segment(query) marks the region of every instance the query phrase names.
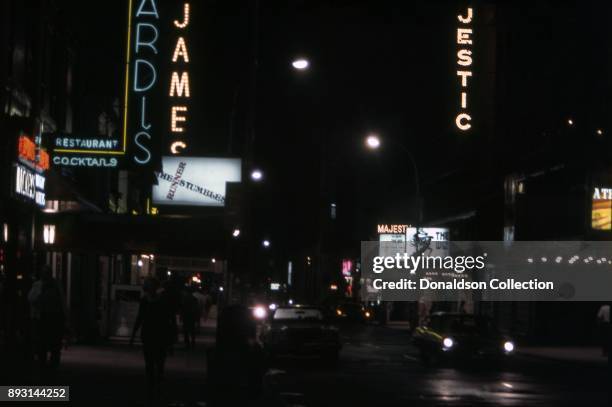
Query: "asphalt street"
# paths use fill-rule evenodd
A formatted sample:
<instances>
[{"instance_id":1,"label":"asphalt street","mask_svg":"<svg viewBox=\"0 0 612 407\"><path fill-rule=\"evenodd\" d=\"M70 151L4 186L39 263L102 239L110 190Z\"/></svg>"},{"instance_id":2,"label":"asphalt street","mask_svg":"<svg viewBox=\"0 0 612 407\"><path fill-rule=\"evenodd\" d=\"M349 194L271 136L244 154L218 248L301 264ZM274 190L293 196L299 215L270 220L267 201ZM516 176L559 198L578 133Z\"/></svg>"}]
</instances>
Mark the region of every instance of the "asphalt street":
<instances>
[{"instance_id":1,"label":"asphalt street","mask_svg":"<svg viewBox=\"0 0 612 407\"><path fill-rule=\"evenodd\" d=\"M610 386L607 366L576 362L560 362L529 356L518 355L512 360L502 365L468 363L461 365L451 364L435 367L426 367L420 362L416 349L411 345L409 331L364 325L341 329L344 345L337 365L329 365L316 359L302 358L277 359L266 374L267 400L257 405L294 407L355 406L454 406L477 405L526 406L588 406L609 405L608 390ZM144 365L140 347L115 344L95 346L74 346L65 351L58 376L52 384L71 385L71 406L146 406ZM206 349L214 344L213 330L198 338L197 350L185 350L179 345L168 359L162 400L158 405L187 406L205 406L207 398L206 377Z\"/></svg>"},{"instance_id":2,"label":"asphalt street","mask_svg":"<svg viewBox=\"0 0 612 407\"><path fill-rule=\"evenodd\" d=\"M407 331L369 326L343 331L344 345L339 364L335 367L324 366L313 360L284 359L269 371L276 390L287 406L434 406L496 405L509 406L581 406L609 405L608 392L610 382L606 366L560 362L518 355L508 362L501 365L483 363L447 364L436 367L426 367L419 360L417 351L410 343L410 337Z\"/></svg>"}]
</instances>

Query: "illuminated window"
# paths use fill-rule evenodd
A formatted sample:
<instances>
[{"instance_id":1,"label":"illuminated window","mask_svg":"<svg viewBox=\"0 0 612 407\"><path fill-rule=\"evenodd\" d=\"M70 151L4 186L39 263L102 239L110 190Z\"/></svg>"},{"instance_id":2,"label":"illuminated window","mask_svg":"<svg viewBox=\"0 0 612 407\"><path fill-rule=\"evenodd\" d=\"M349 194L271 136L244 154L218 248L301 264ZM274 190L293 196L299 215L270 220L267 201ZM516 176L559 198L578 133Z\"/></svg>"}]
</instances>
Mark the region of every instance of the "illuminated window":
<instances>
[{"instance_id":1,"label":"illuminated window","mask_svg":"<svg viewBox=\"0 0 612 407\"><path fill-rule=\"evenodd\" d=\"M176 96L181 97L185 97L190 98L190 92L189 79L188 72L182 72L180 79L177 72L173 72L171 82L169 96L172 97Z\"/></svg>"},{"instance_id":2,"label":"illuminated window","mask_svg":"<svg viewBox=\"0 0 612 407\"><path fill-rule=\"evenodd\" d=\"M177 61L179 57L183 57L185 63L189 63L189 58L186 46L185 41L183 37L179 37L175 48L172 60L172 62L177 62Z\"/></svg>"},{"instance_id":3,"label":"illuminated window","mask_svg":"<svg viewBox=\"0 0 612 407\"><path fill-rule=\"evenodd\" d=\"M190 7L189 3L185 3L184 6L184 14L183 21L181 24L178 20L174 20L174 25L178 28L184 28L188 26L189 22Z\"/></svg>"},{"instance_id":4,"label":"illuminated window","mask_svg":"<svg viewBox=\"0 0 612 407\"><path fill-rule=\"evenodd\" d=\"M187 107L183 106L173 106L172 108L171 127L172 132L183 132L184 128L177 125L177 123L186 121L186 117L178 114L181 112L185 112L187 111Z\"/></svg>"}]
</instances>

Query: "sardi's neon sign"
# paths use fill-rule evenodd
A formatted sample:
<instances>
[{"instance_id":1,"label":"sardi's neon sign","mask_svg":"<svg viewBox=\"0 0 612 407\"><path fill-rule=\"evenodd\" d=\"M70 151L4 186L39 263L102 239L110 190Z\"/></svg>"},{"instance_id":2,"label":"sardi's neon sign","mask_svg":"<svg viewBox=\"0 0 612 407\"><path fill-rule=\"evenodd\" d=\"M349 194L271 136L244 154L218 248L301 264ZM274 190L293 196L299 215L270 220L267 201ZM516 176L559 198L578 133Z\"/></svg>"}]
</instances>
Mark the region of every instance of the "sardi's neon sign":
<instances>
[{"instance_id":1,"label":"sardi's neon sign","mask_svg":"<svg viewBox=\"0 0 612 407\"><path fill-rule=\"evenodd\" d=\"M460 83L460 110L455 119L455 124L458 129L462 131L468 131L472 126L472 118L469 112L468 104L469 88L469 80L472 76L472 66L473 62L472 51L473 42L472 38L473 32L472 25L474 16L472 7L468 7L463 14L457 15L458 23L456 41L458 47L457 58L457 73Z\"/></svg>"},{"instance_id":2,"label":"sardi's neon sign","mask_svg":"<svg viewBox=\"0 0 612 407\"><path fill-rule=\"evenodd\" d=\"M151 162L155 145L160 145L160 136L166 133L160 127L157 118L159 111L154 105L154 99L160 95L157 90L159 85L160 31L166 33L166 26L160 27L159 0L129 0L128 36L127 45L127 63L125 81L126 85L124 99L124 137L129 137L133 146L132 160L139 165L146 165ZM187 147L186 143L175 138L186 131L188 118L188 101L192 95L188 68L190 58L188 43L184 34L190 25L191 10L189 2L183 2L180 16L170 21L173 31L179 31L170 56L172 66L169 81L168 95L171 102L168 112L169 118L169 130L173 137L172 142L180 142L180 151ZM128 125L130 117L133 122Z\"/></svg>"},{"instance_id":3,"label":"sardi's neon sign","mask_svg":"<svg viewBox=\"0 0 612 407\"><path fill-rule=\"evenodd\" d=\"M136 164L143 165L150 163L152 156L152 149L154 129L150 121L151 113L150 100L158 80L157 67L155 61L158 50L157 44L159 37L159 15L156 0L135 0L137 7L132 21L133 0L129 0L128 34L127 49L127 62L125 82L126 83L124 99L124 137L127 137L128 128L129 92L135 94L135 104L137 124L133 126L133 134L129 136L134 145L133 160ZM134 59L133 65L131 59L133 50ZM134 30L133 41L132 38L132 30Z\"/></svg>"}]
</instances>

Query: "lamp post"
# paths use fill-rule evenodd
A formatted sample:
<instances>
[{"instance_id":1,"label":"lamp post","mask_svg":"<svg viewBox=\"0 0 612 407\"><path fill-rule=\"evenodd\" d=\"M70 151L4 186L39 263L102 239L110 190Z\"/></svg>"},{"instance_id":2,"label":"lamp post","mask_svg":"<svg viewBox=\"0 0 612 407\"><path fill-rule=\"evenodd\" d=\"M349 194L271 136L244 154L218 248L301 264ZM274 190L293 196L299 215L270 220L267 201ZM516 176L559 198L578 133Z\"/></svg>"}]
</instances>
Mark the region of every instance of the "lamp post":
<instances>
[{"instance_id":1,"label":"lamp post","mask_svg":"<svg viewBox=\"0 0 612 407\"><path fill-rule=\"evenodd\" d=\"M421 202L422 198L420 192L420 180L418 168L416 161L411 151L401 143L394 142L393 144L404 152L409 159L413 170L416 200L416 227L421 226L422 220L422 207ZM378 150L382 144L381 138L375 134L371 134L366 137L365 142L366 147L371 150Z\"/></svg>"}]
</instances>

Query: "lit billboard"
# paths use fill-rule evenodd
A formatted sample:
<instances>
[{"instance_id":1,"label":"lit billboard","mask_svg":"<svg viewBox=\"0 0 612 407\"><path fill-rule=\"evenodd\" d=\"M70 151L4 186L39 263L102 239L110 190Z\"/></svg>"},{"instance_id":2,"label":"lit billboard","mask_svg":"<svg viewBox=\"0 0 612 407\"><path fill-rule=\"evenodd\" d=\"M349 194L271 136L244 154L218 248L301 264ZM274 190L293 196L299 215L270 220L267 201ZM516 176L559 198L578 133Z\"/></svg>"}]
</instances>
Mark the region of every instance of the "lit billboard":
<instances>
[{"instance_id":1,"label":"lit billboard","mask_svg":"<svg viewBox=\"0 0 612 407\"><path fill-rule=\"evenodd\" d=\"M610 231L612 228L612 188L605 188L595 187L593 190L591 217L591 227L595 230L603 230Z\"/></svg>"},{"instance_id":2,"label":"lit billboard","mask_svg":"<svg viewBox=\"0 0 612 407\"><path fill-rule=\"evenodd\" d=\"M158 205L197 206L224 207L225 203L227 182L241 182L241 160L234 158L214 158L171 156L165 156L162 160L162 172L155 172L158 184L153 186L153 204Z\"/></svg>"}]
</instances>

